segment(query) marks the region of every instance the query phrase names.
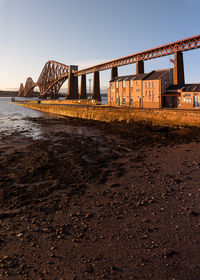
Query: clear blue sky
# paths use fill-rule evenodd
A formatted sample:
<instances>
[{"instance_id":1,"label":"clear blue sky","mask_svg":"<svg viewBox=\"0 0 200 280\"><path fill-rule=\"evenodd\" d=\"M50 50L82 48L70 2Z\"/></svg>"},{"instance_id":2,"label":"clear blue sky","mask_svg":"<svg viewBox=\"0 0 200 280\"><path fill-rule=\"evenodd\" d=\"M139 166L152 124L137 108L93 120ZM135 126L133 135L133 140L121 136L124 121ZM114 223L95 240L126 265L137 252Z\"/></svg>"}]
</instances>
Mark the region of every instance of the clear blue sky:
<instances>
[{"instance_id":1,"label":"clear blue sky","mask_svg":"<svg viewBox=\"0 0 200 280\"><path fill-rule=\"evenodd\" d=\"M30 76L36 81L46 61L50 59L67 64L78 64L79 68L84 67L137 52L194 35L200 34L200 22L199 18L200 0L145 0L141 1L131 0L20 0L0 0L0 89L7 88L16 88ZM186 82L200 82L200 49L184 53L185 74ZM169 58L165 57L145 62L145 72L156 69L169 67ZM135 64L119 68L119 75L135 73ZM101 85L107 86L110 76L110 71L101 72Z\"/></svg>"}]
</instances>

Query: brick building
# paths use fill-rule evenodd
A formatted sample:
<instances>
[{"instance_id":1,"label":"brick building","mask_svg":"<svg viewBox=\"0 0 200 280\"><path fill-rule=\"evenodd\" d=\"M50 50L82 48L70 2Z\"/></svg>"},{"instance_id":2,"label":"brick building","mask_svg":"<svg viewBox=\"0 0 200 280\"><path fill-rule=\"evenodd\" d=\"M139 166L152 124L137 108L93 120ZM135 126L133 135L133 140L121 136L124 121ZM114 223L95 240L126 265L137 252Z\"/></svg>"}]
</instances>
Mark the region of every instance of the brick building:
<instances>
[{"instance_id":1,"label":"brick building","mask_svg":"<svg viewBox=\"0 0 200 280\"><path fill-rule=\"evenodd\" d=\"M162 96L166 93L168 87L173 84L173 69L165 69L161 70L153 71L149 73L145 74L132 75L117 77L110 81L110 85L108 91L108 105L113 106L126 106L138 108L162 108L163 104L163 100Z\"/></svg>"},{"instance_id":2,"label":"brick building","mask_svg":"<svg viewBox=\"0 0 200 280\"><path fill-rule=\"evenodd\" d=\"M166 107L172 108L187 109L199 109L200 107L200 84L185 84L184 86L182 85L172 85L167 88L166 92L163 96L163 106Z\"/></svg>"}]
</instances>

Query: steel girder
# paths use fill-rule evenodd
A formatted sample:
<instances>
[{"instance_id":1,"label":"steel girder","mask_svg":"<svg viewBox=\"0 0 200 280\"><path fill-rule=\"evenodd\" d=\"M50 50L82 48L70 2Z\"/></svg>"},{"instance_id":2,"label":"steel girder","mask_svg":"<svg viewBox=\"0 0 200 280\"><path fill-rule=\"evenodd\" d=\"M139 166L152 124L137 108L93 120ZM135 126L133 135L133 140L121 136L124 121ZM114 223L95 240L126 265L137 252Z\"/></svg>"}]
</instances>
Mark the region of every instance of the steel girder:
<instances>
[{"instance_id":1,"label":"steel girder","mask_svg":"<svg viewBox=\"0 0 200 280\"><path fill-rule=\"evenodd\" d=\"M45 97L50 96L50 98L54 98L52 99L58 98L58 94L61 87L65 81L68 77L68 74L69 66L66 65L55 61L48 61L45 65L38 79L37 84L39 88L41 97Z\"/></svg>"},{"instance_id":2,"label":"steel girder","mask_svg":"<svg viewBox=\"0 0 200 280\"><path fill-rule=\"evenodd\" d=\"M73 73L75 77L96 72L110 69L114 67L118 67L127 65L135 63L139 61L149 60L156 58L173 54L180 51L182 52L187 51L194 49L200 48L200 35L195 36L191 37L148 50L113 60L100 64L84 69L77 71L76 72L76 68L72 69ZM27 81L27 87L23 88L23 84L21 84L19 89L18 96L29 95L31 90L36 86L38 86L40 91L40 96L46 98L44 97L50 96L50 98L58 98L58 94L61 87L68 77L69 66L55 61L48 61L45 65L35 85L31 80Z\"/></svg>"},{"instance_id":3,"label":"steel girder","mask_svg":"<svg viewBox=\"0 0 200 280\"><path fill-rule=\"evenodd\" d=\"M20 97L24 96L24 87L22 82L20 85L20 87L18 91L18 96Z\"/></svg>"},{"instance_id":4,"label":"steel girder","mask_svg":"<svg viewBox=\"0 0 200 280\"><path fill-rule=\"evenodd\" d=\"M32 97L33 95L33 91L35 86L36 86L38 85L34 83L31 77L28 77L25 84L25 88L23 85L23 83L20 84L20 88L18 92L18 96L23 97Z\"/></svg>"},{"instance_id":5,"label":"steel girder","mask_svg":"<svg viewBox=\"0 0 200 280\"><path fill-rule=\"evenodd\" d=\"M174 42L158 47L141 52L136 53L128 56L113 60L97 65L78 71L74 73L74 76L80 76L80 75L92 73L96 71L101 71L105 70L110 69L113 67L118 67L127 65L135 63L138 61L148 60L156 58L173 54L176 52L181 51L186 51L198 48L200 48L200 35L196 35L196 36L191 37L181 40Z\"/></svg>"},{"instance_id":6,"label":"steel girder","mask_svg":"<svg viewBox=\"0 0 200 280\"><path fill-rule=\"evenodd\" d=\"M30 77L28 78L27 79L25 84L24 93L24 97L32 97L33 95L33 91L35 86L36 86L38 85L34 83L31 77Z\"/></svg>"}]
</instances>

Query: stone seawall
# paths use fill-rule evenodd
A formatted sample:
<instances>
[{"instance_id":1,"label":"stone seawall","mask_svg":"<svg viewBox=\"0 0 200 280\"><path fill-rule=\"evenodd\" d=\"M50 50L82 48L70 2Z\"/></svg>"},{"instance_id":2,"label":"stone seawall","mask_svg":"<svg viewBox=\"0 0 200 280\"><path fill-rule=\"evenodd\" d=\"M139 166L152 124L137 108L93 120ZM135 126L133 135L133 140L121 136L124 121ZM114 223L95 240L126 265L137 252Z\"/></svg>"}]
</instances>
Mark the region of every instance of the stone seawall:
<instances>
[{"instance_id":1,"label":"stone seawall","mask_svg":"<svg viewBox=\"0 0 200 280\"><path fill-rule=\"evenodd\" d=\"M117 120L118 121L142 121L151 122L155 125L164 125L195 126L200 127L200 110L189 110L167 109L137 109L121 107L100 106L84 105L61 105L27 103L15 103L18 105L26 107L32 109L54 114L72 117L102 121L108 122Z\"/></svg>"}]
</instances>

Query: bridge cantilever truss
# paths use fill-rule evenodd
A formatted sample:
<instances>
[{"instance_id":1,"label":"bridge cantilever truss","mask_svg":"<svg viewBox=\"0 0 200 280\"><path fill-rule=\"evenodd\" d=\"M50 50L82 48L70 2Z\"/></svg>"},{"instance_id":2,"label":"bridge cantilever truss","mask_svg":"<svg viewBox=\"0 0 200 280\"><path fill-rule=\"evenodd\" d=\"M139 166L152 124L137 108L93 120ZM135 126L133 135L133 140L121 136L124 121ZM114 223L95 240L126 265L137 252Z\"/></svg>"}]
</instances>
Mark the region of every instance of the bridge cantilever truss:
<instances>
[{"instance_id":1,"label":"bridge cantilever truss","mask_svg":"<svg viewBox=\"0 0 200 280\"><path fill-rule=\"evenodd\" d=\"M58 97L58 93L61 87L68 77L69 66L66 65L55 61L48 61L45 65L38 79L37 84L39 88L41 97L42 96L50 96L50 98L56 98Z\"/></svg>"},{"instance_id":2,"label":"bridge cantilever truss","mask_svg":"<svg viewBox=\"0 0 200 280\"><path fill-rule=\"evenodd\" d=\"M34 89L37 84L34 83L31 77L27 78L24 90L24 96L27 97L32 97Z\"/></svg>"},{"instance_id":3,"label":"bridge cantilever truss","mask_svg":"<svg viewBox=\"0 0 200 280\"><path fill-rule=\"evenodd\" d=\"M20 85L20 87L18 91L18 96L22 96L20 97L24 96L24 87L22 82Z\"/></svg>"},{"instance_id":4,"label":"bridge cantilever truss","mask_svg":"<svg viewBox=\"0 0 200 280\"><path fill-rule=\"evenodd\" d=\"M20 87L20 88L18 92L18 96L28 97L32 97L33 96L33 92L36 85L37 87L37 84L33 82L32 78L30 77L28 77L25 84L25 88L21 82Z\"/></svg>"},{"instance_id":5,"label":"bridge cantilever truss","mask_svg":"<svg viewBox=\"0 0 200 280\"><path fill-rule=\"evenodd\" d=\"M32 79L29 77L26 81L25 87L23 87L23 84L20 84L20 88L18 92L18 96L20 96L31 97L33 93L34 88L37 86L39 87L41 97L45 97L49 96L51 98L57 98L58 96L59 91L64 82L67 80L68 76L69 66L66 65L55 61L48 61L45 65L38 79L37 83L34 83Z\"/></svg>"},{"instance_id":6,"label":"bridge cantilever truss","mask_svg":"<svg viewBox=\"0 0 200 280\"><path fill-rule=\"evenodd\" d=\"M88 74L110 69L115 67L119 67L139 62L140 61L148 60L181 52L188 51L194 49L200 48L200 35L196 35L185 39L174 42L161 46L140 52L131 55L116 59L103 63L84 69L76 71L76 67L71 67L74 77L82 76ZM29 96L32 90L36 86L38 86L40 91L40 96L43 97L50 96L50 98L57 98L60 89L63 83L68 79L70 66L54 61L48 61L45 65L40 75L36 84L28 78L24 89L21 83L18 95L20 96L24 95Z\"/></svg>"}]
</instances>

